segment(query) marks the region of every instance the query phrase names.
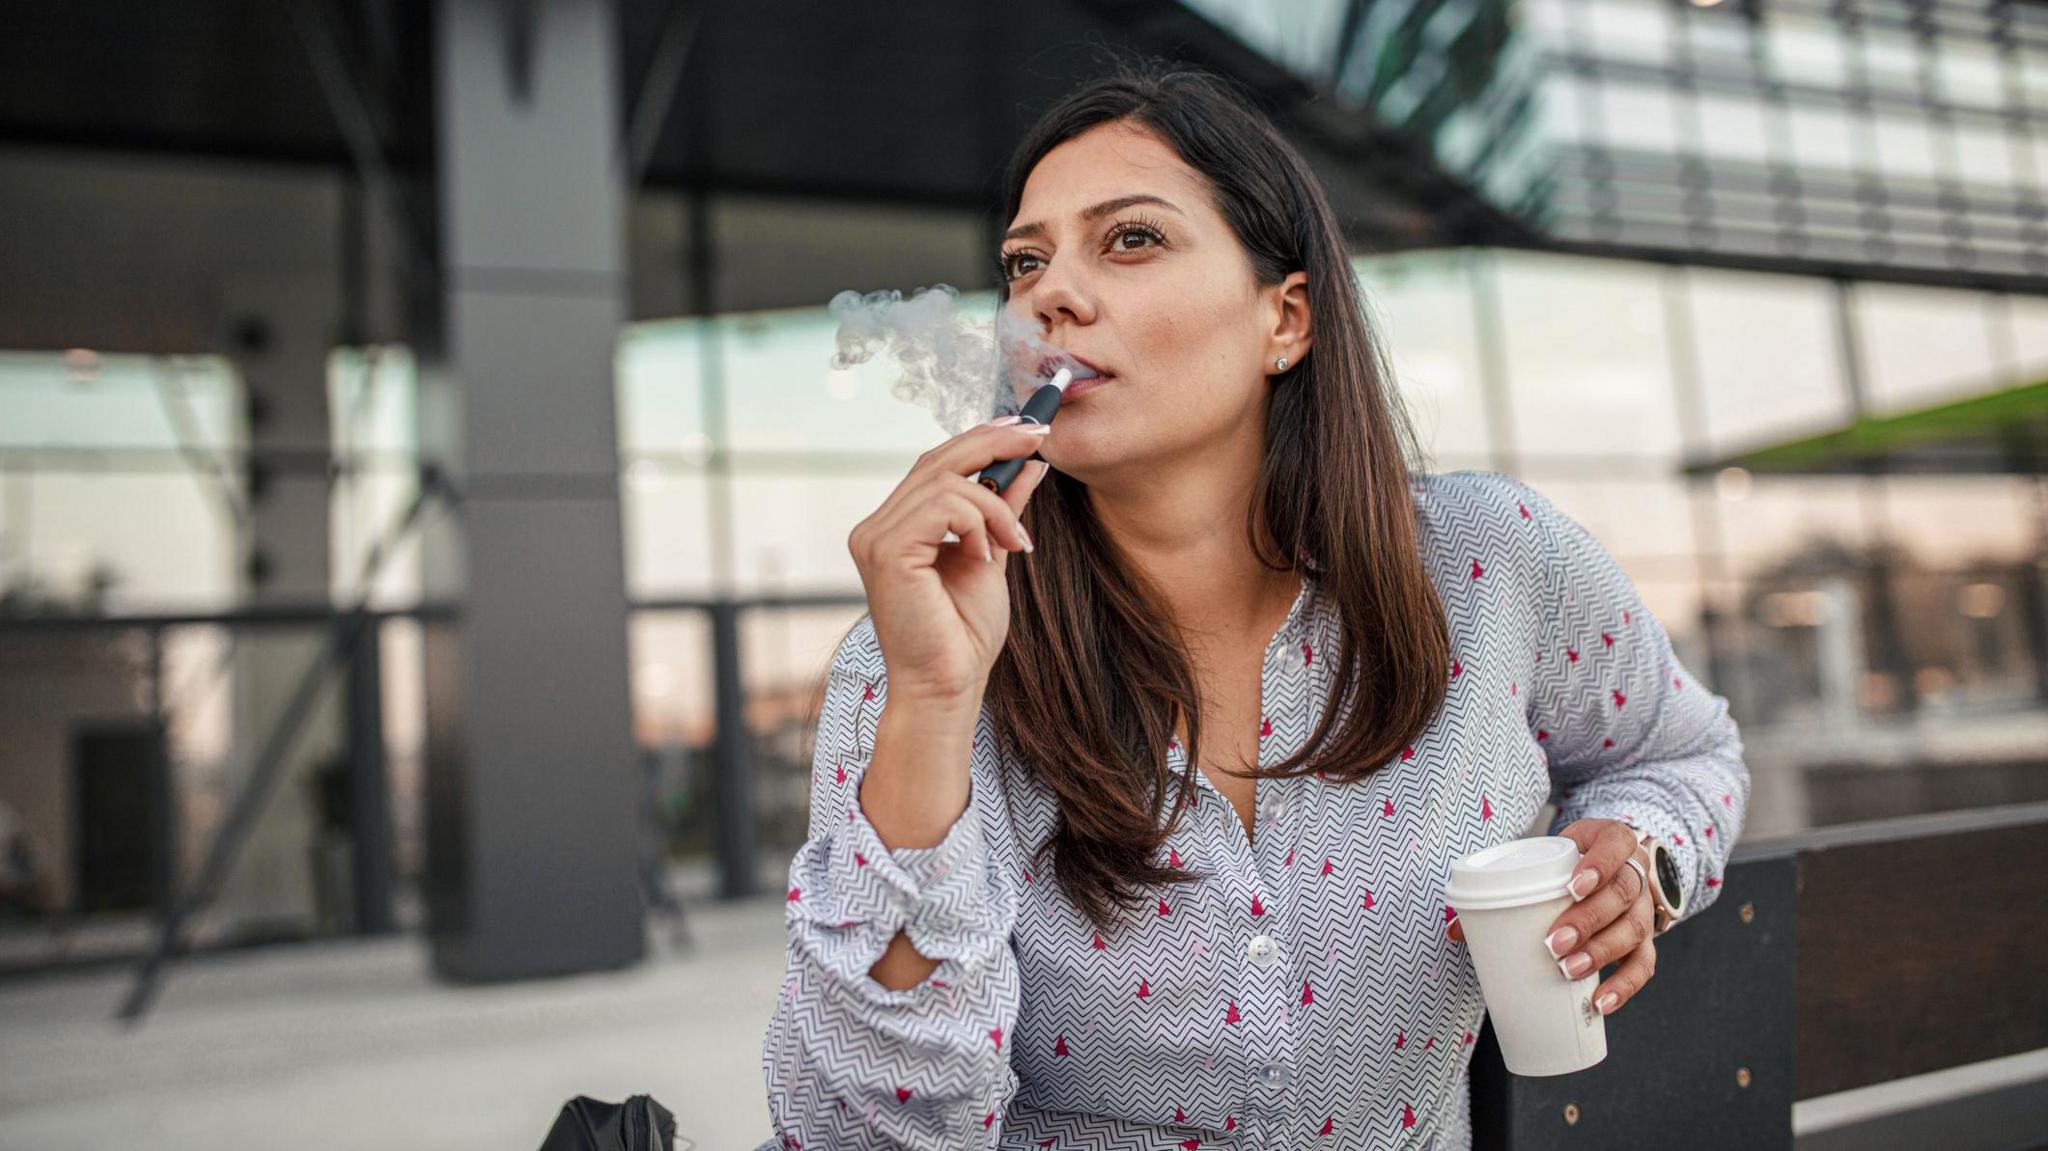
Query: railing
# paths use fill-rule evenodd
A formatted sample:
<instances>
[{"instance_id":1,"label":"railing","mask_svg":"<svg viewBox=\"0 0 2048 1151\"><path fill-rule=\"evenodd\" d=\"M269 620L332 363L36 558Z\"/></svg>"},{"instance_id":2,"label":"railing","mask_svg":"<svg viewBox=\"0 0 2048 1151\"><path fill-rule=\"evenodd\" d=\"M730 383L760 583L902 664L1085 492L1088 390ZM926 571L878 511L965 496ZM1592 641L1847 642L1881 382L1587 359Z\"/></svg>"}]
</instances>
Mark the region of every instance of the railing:
<instances>
[{"instance_id":1,"label":"railing","mask_svg":"<svg viewBox=\"0 0 2048 1151\"><path fill-rule=\"evenodd\" d=\"M1912 1149L2030 1151L2048 1143L2048 906L2048 803L1843 825L1736 847L1717 903L1659 939L1657 974L1607 1025L1609 1056L1598 1066L1566 1077L1528 1078L1507 1074L1489 1020L1472 1062L1473 1145L1482 1151L1624 1147L1886 1151Z\"/></svg>"}]
</instances>

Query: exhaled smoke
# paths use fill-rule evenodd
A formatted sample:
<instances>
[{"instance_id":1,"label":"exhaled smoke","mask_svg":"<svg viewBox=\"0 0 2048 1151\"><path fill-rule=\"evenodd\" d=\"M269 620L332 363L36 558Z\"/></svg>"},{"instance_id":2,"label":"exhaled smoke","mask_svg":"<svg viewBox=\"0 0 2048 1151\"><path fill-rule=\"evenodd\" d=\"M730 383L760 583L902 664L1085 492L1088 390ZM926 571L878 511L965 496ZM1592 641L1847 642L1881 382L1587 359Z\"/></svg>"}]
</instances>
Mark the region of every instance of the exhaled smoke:
<instances>
[{"instance_id":1,"label":"exhaled smoke","mask_svg":"<svg viewBox=\"0 0 2048 1151\"><path fill-rule=\"evenodd\" d=\"M848 369L886 351L903 370L890 390L898 399L926 408L949 434L957 434L978 423L1018 411L1037 381L1036 364L1057 349L1045 342L1037 326L1005 308L990 316L972 316L959 311L959 292L948 284L916 289L908 299L898 290L838 293L828 305L839 321L832 369Z\"/></svg>"}]
</instances>

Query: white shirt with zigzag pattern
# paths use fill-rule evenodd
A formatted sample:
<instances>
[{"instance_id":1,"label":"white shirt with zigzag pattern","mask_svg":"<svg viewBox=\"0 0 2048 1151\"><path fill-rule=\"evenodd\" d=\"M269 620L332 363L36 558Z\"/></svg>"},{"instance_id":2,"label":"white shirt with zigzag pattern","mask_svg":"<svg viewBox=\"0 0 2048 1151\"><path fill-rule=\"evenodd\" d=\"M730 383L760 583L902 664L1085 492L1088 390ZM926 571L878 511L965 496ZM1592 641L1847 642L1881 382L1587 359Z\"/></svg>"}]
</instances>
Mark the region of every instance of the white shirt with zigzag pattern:
<instances>
[{"instance_id":1,"label":"white shirt with zigzag pattern","mask_svg":"<svg viewBox=\"0 0 2048 1151\"><path fill-rule=\"evenodd\" d=\"M1547 802L1559 804L1549 834L1580 818L1617 818L1659 836L1677 855L1691 918L1712 903L1743 820L1751 784L1726 699L1707 690L1675 657L1667 635L1606 549L1534 488L1498 472L1464 471L1413 477L1422 552L1448 615L1454 655L1446 703L1419 740L1363 783L1260 779L1251 838L1229 802L1198 772L1198 801L1162 851L1203 877L1155 892L1156 907L1100 936L1028 858L1057 816L1053 795L1018 764L1000 762L985 713L972 746L970 807L936 848L890 851L864 817L857 796L888 687L871 620L863 620L834 654L815 745L809 838L790 865L785 980L761 1053L776 1134L765 1148L1470 1148L1469 1062L1485 1009L1466 945L1446 938L1443 892L1454 859L1527 833ZM1277 763L1306 742L1327 703L1337 623L1311 577L1266 651L1260 763ZM923 985L895 992L867 974L899 930L940 966ZM1168 756L1176 775L1186 767L1177 741Z\"/></svg>"}]
</instances>

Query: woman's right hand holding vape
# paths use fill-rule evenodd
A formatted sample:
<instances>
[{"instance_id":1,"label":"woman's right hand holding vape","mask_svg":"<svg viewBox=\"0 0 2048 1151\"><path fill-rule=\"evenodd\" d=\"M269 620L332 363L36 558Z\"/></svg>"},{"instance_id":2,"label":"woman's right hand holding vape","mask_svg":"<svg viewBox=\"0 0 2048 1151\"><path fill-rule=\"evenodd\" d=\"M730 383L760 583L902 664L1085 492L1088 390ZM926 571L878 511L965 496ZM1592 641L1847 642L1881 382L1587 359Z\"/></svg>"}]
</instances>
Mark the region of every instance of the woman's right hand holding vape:
<instances>
[{"instance_id":1,"label":"woman's right hand holding vape","mask_svg":"<svg viewBox=\"0 0 2048 1151\"><path fill-rule=\"evenodd\" d=\"M1032 547L1020 521L1023 509L1048 466L1035 460L1001 496L976 483L973 477L993 462L1035 453L1050 425L988 423L972 428L925 452L879 508L853 528L848 545L862 581L889 676L890 696L948 705L977 700L1009 630L1009 599L1005 576L1009 555ZM943 540L950 530L959 541Z\"/></svg>"},{"instance_id":2,"label":"woman's right hand holding vape","mask_svg":"<svg viewBox=\"0 0 2048 1151\"><path fill-rule=\"evenodd\" d=\"M975 476L996 461L1031 455L1051 425L992 422L967 430L924 453L882 505L854 528L847 542L863 585L888 677L887 696L859 801L878 834L890 848L934 846L966 808L973 734L988 676L1008 634L1010 605L1005 573L1012 553L1031 550L1020 515L1050 465L1034 460L1000 496L975 482Z\"/></svg>"}]
</instances>

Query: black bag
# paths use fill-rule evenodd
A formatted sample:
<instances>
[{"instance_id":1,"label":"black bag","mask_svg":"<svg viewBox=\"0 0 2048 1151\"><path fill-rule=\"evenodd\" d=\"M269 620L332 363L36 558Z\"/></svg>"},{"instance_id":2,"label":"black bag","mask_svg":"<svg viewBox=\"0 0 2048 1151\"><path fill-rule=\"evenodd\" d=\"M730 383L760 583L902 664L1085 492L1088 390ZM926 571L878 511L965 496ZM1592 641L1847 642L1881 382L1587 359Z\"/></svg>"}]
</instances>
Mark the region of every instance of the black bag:
<instances>
[{"instance_id":1,"label":"black bag","mask_svg":"<svg viewBox=\"0 0 2048 1151\"><path fill-rule=\"evenodd\" d=\"M631 1096L624 1103L612 1104L579 1095L565 1104L541 1146L540 1151L672 1151L676 1125L672 1114L646 1094Z\"/></svg>"}]
</instances>

